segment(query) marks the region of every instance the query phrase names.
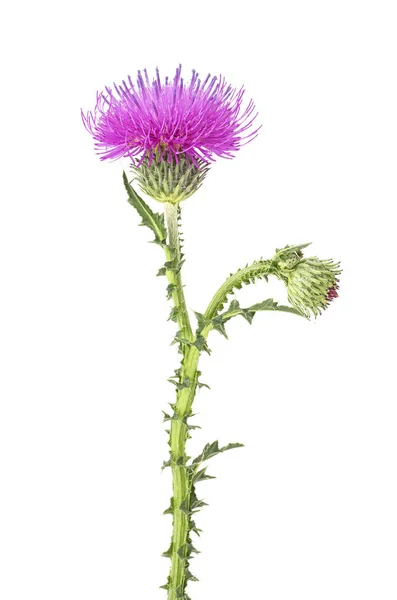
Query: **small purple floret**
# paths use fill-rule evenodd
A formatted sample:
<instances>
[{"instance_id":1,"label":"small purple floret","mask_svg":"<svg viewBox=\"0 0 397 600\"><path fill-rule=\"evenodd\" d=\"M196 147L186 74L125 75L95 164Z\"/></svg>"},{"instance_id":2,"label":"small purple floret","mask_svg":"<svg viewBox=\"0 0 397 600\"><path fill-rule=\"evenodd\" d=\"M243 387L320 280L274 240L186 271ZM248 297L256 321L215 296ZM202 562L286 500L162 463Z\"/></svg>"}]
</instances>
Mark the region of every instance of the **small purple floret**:
<instances>
[{"instance_id":1,"label":"small purple floret","mask_svg":"<svg viewBox=\"0 0 397 600\"><path fill-rule=\"evenodd\" d=\"M82 113L84 125L94 138L96 149L102 160L126 157L143 159L146 155L152 160L154 156L170 161L182 153L194 162L201 159L207 162L213 161L215 157L233 158L234 152L254 138L259 128L249 132L256 117L253 100L243 109L244 88L237 90L226 83L225 78L207 76L203 83L194 70L190 82L185 82L181 75L180 65L173 80L169 81L167 76L162 82L157 68L155 77L151 83L146 70L138 73L136 86L130 77L120 85L97 94L97 103L93 112Z\"/></svg>"},{"instance_id":2,"label":"small purple floret","mask_svg":"<svg viewBox=\"0 0 397 600\"><path fill-rule=\"evenodd\" d=\"M338 280L336 278L334 285L328 289L326 300L327 304L336 298L338 298L339 295L337 291L339 288L338 284Z\"/></svg>"}]
</instances>

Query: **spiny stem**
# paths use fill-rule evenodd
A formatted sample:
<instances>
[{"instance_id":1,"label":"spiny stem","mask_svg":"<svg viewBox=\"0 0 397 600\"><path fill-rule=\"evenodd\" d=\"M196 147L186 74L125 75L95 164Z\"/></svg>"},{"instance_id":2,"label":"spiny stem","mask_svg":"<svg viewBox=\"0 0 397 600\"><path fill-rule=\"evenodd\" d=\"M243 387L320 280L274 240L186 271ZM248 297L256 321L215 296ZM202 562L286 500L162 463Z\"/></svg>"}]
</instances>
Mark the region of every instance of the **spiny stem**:
<instances>
[{"instance_id":1,"label":"spiny stem","mask_svg":"<svg viewBox=\"0 0 397 600\"><path fill-rule=\"evenodd\" d=\"M200 353L196 347L185 343L181 347L183 356L180 372L180 383L184 382L187 386L178 390L170 431L170 447L173 489L172 511L173 515L173 532L170 550L171 566L168 584L168 600L176 600L184 597L184 591L186 583L186 571L188 563L188 554L184 550L188 548L190 519L188 513L190 506L190 482L187 467L186 444L189 434L187 419L190 415L197 385L198 374L197 370ZM168 244L166 248L167 261L168 265L166 272L169 281L172 286L172 296L181 337L191 343L194 338L186 306L181 277L181 255L180 240L178 228L178 206L170 203L165 203L165 211L168 234ZM183 503L185 510L180 510Z\"/></svg>"},{"instance_id":2,"label":"spiny stem","mask_svg":"<svg viewBox=\"0 0 397 600\"><path fill-rule=\"evenodd\" d=\"M232 293L235 288L240 288L242 283L248 283L260 278L265 277L271 272L271 260L261 260L238 270L236 273L230 275L213 296L208 306L204 316L206 320L210 320L215 317L226 301L227 295Z\"/></svg>"},{"instance_id":3,"label":"spiny stem","mask_svg":"<svg viewBox=\"0 0 397 600\"><path fill-rule=\"evenodd\" d=\"M178 227L178 205L167 202L165 204L165 211L168 234L168 245L165 249L168 263L172 264L171 268L166 270L168 280L173 287L172 297L174 306L177 310L177 320L182 337L192 342L194 338L186 305L181 277L182 260Z\"/></svg>"}]
</instances>

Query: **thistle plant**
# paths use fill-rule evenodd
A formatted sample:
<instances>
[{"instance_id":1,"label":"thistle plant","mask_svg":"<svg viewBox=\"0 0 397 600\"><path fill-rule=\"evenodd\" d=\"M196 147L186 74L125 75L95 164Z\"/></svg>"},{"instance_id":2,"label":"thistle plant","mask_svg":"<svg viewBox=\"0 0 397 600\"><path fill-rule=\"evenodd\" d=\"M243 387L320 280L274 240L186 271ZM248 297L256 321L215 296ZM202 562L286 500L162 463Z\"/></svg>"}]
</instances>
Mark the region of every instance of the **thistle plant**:
<instances>
[{"instance_id":1,"label":"thistle plant","mask_svg":"<svg viewBox=\"0 0 397 600\"><path fill-rule=\"evenodd\" d=\"M200 380L199 360L203 352L210 354L209 338L214 330L227 338L226 322L240 315L251 324L256 313L262 311L284 312L309 318L319 316L338 295L339 264L302 254L309 244L290 245L276 251L272 258L254 261L227 277L213 296L204 312L195 312L195 318L188 312L182 278L184 259L181 242L181 204L200 188L217 157L232 159L240 148L258 135L259 127L254 125L257 115L253 101L244 104L245 91L228 85L223 77L207 77L202 81L194 70L189 81L184 80L179 66L173 78L161 79L159 70L151 81L146 71L138 72L136 84L130 78L98 94L95 109L82 115L84 125L95 141L95 147L102 160L124 158L130 159L130 176L123 172L123 179L128 201L142 219L140 224L149 228L154 236L153 242L164 251L165 261L157 274L167 278L167 297L172 306L169 318L176 326L175 342L181 357L180 364L169 380L175 387L175 399L164 413L164 421L168 423L169 455L162 466L172 470L172 495L169 507L164 512L172 516L172 535L170 545L163 555L171 560L168 580L162 587L167 590L168 600L189 599L186 589L189 581L197 581L190 569L190 562L196 550L193 544L193 535L201 535L196 523L196 513L206 504L196 493L197 484L213 477L207 473L207 461L226 450L241 447L241 443L230 443L221 447L217 441L207 444L195 459L187 455L187 443L197 425L192 422L194 401L197 389L207 385ZM271 276L276 277L286 285L290 305L281 305L271 297L249 307L242 307L237 299L229 299L244 285L250 285L261 279L267 280ZM156 212L137 192L137 188L161 204L160 212Z\"/></svg>"}]
</instances>

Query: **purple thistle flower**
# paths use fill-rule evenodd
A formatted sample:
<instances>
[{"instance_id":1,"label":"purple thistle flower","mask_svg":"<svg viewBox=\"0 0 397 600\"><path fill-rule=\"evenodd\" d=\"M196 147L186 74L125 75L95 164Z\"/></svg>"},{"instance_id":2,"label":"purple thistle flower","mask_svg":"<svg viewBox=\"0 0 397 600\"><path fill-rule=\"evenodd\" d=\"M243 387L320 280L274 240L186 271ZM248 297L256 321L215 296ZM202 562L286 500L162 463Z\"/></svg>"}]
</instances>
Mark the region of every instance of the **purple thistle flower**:
<instances>
[{"instance_id":1,"label":"purple thistle flower","mask_svg":"<svg viewBox=\"0 0 397 600\"><path fill-rule=\"evenodd\" d=\"M254 104L252 99L243 110L244 87L238 90L227 84L224 78L207 76L202 83L197 72L193 70L190 82L185 82L181 75L181 66L179 66L172 81L166 77L162 83L158 68L151 84L146 70L138 73L136 86L130 77L120 85L114 84L114 89L106 88L106 93L98 92L96 106L93 112L82 113L83 123L95 141L95 147L102 160L128 157L137 160L140 165L147 156L150 164L155 156L157 161L178 162L178 155L183 155L197 165L197 160L212 161L217 157L233 158L234 152L254 138L259 128L249 131L256 117Z\"/></svg>"}]
</instances>

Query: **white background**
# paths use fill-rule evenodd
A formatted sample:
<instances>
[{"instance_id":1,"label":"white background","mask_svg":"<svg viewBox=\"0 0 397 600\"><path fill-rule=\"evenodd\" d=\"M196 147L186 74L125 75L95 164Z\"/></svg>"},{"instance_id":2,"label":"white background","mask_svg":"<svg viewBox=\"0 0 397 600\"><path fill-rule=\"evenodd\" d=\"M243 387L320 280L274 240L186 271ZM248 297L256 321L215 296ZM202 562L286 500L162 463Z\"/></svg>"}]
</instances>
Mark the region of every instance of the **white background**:
<instances>
[{"instance_id":1,"label":"white background","mask_svg":"<svg viewBox=\"0 0 397 600\"><path fill-rule=\"evenodd\" d=\"M191 567L200 580L189 587L194 600L257 598L261 600L396 600L397 527L395 349L396 248L395 243L396 161L397 157L396 18L393 1L173 2L14 2L2 11L1 168L1 402L0 595L3 600L116 600L161 598L169 562L159 556L168 545L171 518L161 516L170 495L169 473L159 474L168 449L160 412L174 396L166 379L177 365L176 347L169 348L175 325L166 322L165 280L154 276L164 259L128 203L121 182L122 163L99 163L78 111L94 107L96 90L146 66L172 75L179 61L189 71L220 73L255 99L263 127L258 138L239 152L234 161L217 161L203 189L184 206L185 280L189 308L201 311L229 272L284 245L312 241L312 253L343 261L340 297L313 325L292 315L267 313L257 316L252 327L236 318L229 326L230 342L213 334L211 357L202 361L203 378L213 389L201 391L195 405L200 426L189 448L193 455L208 441L241 441L247 446L214 459L210 472L219 478L200 486L209 506L196 519L205 533L197 545L202 552ZM239 294L242 303L273 297L286 301L282 285L261 283Z\"/></svg>"}]
</instances>

